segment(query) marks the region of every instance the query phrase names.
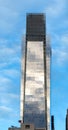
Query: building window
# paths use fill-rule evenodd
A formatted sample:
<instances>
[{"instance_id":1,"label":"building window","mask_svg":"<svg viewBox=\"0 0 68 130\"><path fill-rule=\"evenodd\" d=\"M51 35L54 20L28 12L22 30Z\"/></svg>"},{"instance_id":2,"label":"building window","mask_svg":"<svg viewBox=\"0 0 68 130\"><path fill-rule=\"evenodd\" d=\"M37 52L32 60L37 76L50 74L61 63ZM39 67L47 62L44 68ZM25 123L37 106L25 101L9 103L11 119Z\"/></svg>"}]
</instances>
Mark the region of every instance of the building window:
<instances>
[{"instance_id":1,"label":"building window","mask_svg":"<svg viewBox=\"0 0 68 130\"><path fill-rule=\"evenodd\" d=\"M25 125L26 130L27 129L30 129L30 125Z\"/></svg>"}]
</instances>

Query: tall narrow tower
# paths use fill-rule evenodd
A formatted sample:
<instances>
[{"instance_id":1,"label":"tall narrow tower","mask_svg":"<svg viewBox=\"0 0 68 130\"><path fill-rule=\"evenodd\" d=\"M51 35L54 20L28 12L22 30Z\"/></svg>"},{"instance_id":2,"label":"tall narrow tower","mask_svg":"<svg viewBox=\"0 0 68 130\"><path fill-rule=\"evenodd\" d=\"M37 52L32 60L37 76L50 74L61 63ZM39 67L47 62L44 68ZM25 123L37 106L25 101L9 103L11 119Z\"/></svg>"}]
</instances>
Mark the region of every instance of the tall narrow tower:
<instances>
[{"instance_id":1,"label":"tall narrow tower","mask_svg":"<svg viewBox=\"0 0 68 130\"><path fill-rule=\"evenodd\" d=\"M21 85L21 111L20 109L21 115L21 120L24 122L22 123L30 124L34 124L35 128L45 128L43 129L48 130L50 129L49 125L50 127L50 47L47 41L47 44L46 41L46 33L45 18L43 14L29 14L27 15L26 30L26 38L25 51L24 66L24 70L23 75L24 75L23 79L23 83Z\"/></svg>"},{"instance_id":2,"label":"tall narrow tower","mask_svg":"<svg viewBox=\"0 0 68 130\"><path fill-rule=\"evenodd\" d=\"M55 130L54 125L54 116L51 116L51 130Z\"/></svg>"},{"instance_id":3,"label":"tall narrow tower","mask_svg":"<svg viewBox=\"0 0 68 130\"><path fill-rule=\"evenodd\" d=\"M68 110L67 108L66 120L66 130L68 130Z\"/></svg>"}]
</instances>

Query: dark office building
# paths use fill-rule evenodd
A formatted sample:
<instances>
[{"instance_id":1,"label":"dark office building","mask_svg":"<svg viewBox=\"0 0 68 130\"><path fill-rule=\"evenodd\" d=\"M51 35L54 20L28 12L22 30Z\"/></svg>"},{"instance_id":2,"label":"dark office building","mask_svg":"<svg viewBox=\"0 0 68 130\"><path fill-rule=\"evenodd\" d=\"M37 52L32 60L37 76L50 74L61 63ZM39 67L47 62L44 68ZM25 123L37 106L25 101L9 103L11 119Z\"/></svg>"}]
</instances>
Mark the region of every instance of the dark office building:
<instances>
[{"instance_id":1,"label":"dark office building","mask_svg":"<svg viewBox=\"0 0 68 130\"><path fill-rule=\"evenodd\" d=\"M54 125L54 116L52 114L51 119L51 130L55 130Z\"/></svg>"},{"instance_id":2,"label":"dark office building","mask_svg":"<svg viewBox=\"0 0 68 130\"><path fill-rule=\"evenodd\" d=\"M66 120L66 130L68 130L68 110L67 108Z\"/></svg>"}]
</instances>

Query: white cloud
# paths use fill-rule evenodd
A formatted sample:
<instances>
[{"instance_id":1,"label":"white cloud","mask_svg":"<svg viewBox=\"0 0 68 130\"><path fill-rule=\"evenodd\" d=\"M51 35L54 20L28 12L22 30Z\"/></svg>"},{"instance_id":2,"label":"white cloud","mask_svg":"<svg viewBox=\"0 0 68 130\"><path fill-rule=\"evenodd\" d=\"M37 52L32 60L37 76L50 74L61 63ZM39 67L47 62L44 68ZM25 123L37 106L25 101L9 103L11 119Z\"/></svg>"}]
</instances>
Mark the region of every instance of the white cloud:
<instances>
[{"instance_id":1,"label":"white cloud","mask_svg":"<svg viewBox=\"0 0 68 130\"><path fill-rule=\"evenodd\" d=\"M65 46L67 47L68 45L68 34L64 34L61 38L61 41L64 45Z\"/></svg>"},{"instance_id":2,"label":"white cloud","mask_svg":"<svg viewBox=\"0 0 68 130\"><path fill-rule=\"evenodd\" d=\"M65 51L61 49L56 48L58 49L52 49L53 60L53 64L62 65L66 64L68 61L68 52Z\"/></svg>"},{"instance_id":3,"label":"white cloud","mask_svg":"<svg viewBox=\"0 0 68 130\"><path fill-rule=\"evenodd\" d=\"M8 116L8 120L10 117L11 119L13 115L15 117L19 115L16 114L18 113L17 110L18 112L19 102L19 95L18 95L14 93L10 93L4 92L5 93L1 92L0 95L0 114L1 112L0 120L3 119L7 118L5 119L7 119ZM15 112L14 110L15 107ZM13 114L12 115L12 113L13 113Z\"/></svg>"},{"instance_id":4,"label":"white cloud","mask_svg":"<svg viewBox=\"0 0 68 130\"><path fill-rule=\"evenodd\" d=\"M15 109L15 112L13 107L12 109L10 105L10 107L5 105L1 105L0 108L0 120L3 120L3 122L6 118L7 121L11 119L12 121L13 119L13 118L17 117L18 119L18 110Z\"/></svg>"},{"instance_id":5,"label":"white cloud","mask_svg":"<svg viewBox=\"0 0 68 130\"><path fill-rule=\"evenodd\" d=\"M19 95L14 93L6 93L5 97L6 95L7 99L9 96L9 98L15 100L13 99L18 99L19 97Z\"/></svg>"},{"instance_id":6,"label":"white cloud","mask_svg":"<svg viewBox=\"0 0 68 130\"><path fill-rule=\"evenodd\" d=\"M4 69L0 71L1 74L6 77L8 76L9 78L14 77L12 78L17 77L21 74L20 73L18 70L14 69L10 68L12 69Z\"/></svg>"},{"instance_id":7,"label":"white cloud","mask_svg":"<svg viewBox=\"0 0 68 130\"><path fill-rule=\"evenodd\" d=\"M47 8L46 6L46 13L48 17L55 17L60 16L60 13L61 15L64 11L65 7L65 0L59 0L61 1L57 0L55 0L50 3L49 4Z\"/></svg>"},{"instance_id":8,"label":"white cloud","mask_svg":"<svg viewBox=\"0 0 68 130\"><path fill-rule=\"evenodd\" d=\"M0 95L0 107L2 105L7 106L12 108L12 103L13 101L13 105L15 100L18 104L19 99L19 95L14 93L1 92Z\"/></svg>"},{"instance_id":9,"label":"white cloud","mask_svg":"<svg viewBox=\"0 0 68 130\"><path fill-rule=\"evenodd\" d=\"M6 39L0 38L0 42L1 46L5 46L3 45L5 44L9 41Z\"/></svg>"},{"instance_id":10,"label":"white cloud","mask_svg":"<svg viewBox=\"0 0 68 130\"><path fill-rule=\"evenodd\" d=\"M11 112L12 110L12 109L6 106L0 106L0 111L5 111L3 112L7 111L5 112Z\"/></svg>"},{"instance_id":11,"label":"white cloud","mask_svg":"<svg viewBox=\"0 0 68 130\"><path fill-rule=\"evenodd\" d=\"M20 63L21 47L21 44L19 42L21 41L14 41L14 44L13 41L8 40L4 39L0 39L1 40L0 43L0 66L1 68L5 66L9 66L7 65L15 63Z\"/></svg>"},{"instance_id":12,"label":"white cloud","mask_svg":"<svg viewBox=\"0 0 68 130\"><path fill-rule=\"evenodd\" d=\"M6 93L5 96L6 97L8 98L9 96L11 100L11 98L14 99L18 99L19 97L19 95L14 93Z\"/></svg>"},{"instance_id":13,"label":"white cloud","mask_svg":"<svg viewBox=\"0 0 68 130\"><path fill-rule=\"evenodd\" d=\"M19 26L18 22L20 21L21 22L20 20L22 19L23 22L23 14L25 14L26 13L29 8L30 10L30 7L34 4L36 3L34 2L38 2L36 0L32 0L26 1L28 0L23 1L21 0L17 1L17 0L12 1L10 0L11 1L7 0L6 1L4 0L0 0L0 33L3 34L1 33L6 34L12 32L15 30L17 30L15 29ZM18 26L17 25L18 23Z\"/></svg>"},{"instance_id":14,"label":"white cloud","mask_svg":"<svg viewBox=\"0 0 68 130\"><path fill-rule=\"evenodd\" d=\"M16 19L18 18L18 14L12 10L10 10L10 9L5 7L1 7L0 10L1 14L0 12L0 33L5 33L5 35L8 31L8 33L12 31L13 31L13 29L17 21Z\"/></svg>"},{"instance_id":15,"label":"white cloud","mask_svg":"<svg viewBox=\"0 0 68 130\"><path fill-rule=\"evenodd\" d=\"M5 86L10 85L8 84L12 81L8 78L3 76L0 76L0 88L2 85L2 88L5 84ZM5 89L5 88L4 87L4 89Z\"/></svg>"},{"instance_id":16,"label":"white cloud","mask_svg":"<svg viewBox=\"0 0 68 130\"><path fill-rule=\"evenodd\" d=\"M13 6L15 2L12 2L8 0L5 1L5 0L2 1L0 0L0 33L3 34L1 33L5 34L4 33L6 34L8 31L8 33L12 31L13 31L16 26L16 22L17 24L19 14L17 10L15 9L17 8L13 8Z\"/></svg>"},{"instance_id":17,"label":"white cloud","mask_svg":"<svg viewBox=\"0 0 68 130\"><path fill-rule=\"evenodd\" d=\"M61 34L60 35L56 33L57 34L53 33L52 36L52 42L51 40L52 46L52 53L53 65L55 62L55 66L57 64L58 65L62 65L62 66L66 64L67 62L68 64L68 34L67 33Z\"/></svg>"},{"instance_id":18,"label":"white cloud","mask_svg":"<svg viewBox=\"0 0 68 130\"><path fill-rule=\"evenodd\" d=\"M46 14L46 20L47 32L51 34L54 33L58 33L59 35L59 31L60 33L65 31L66 30L68 25L67 22L68 21L67 18L67 10L66 5L67 7L67 1L65 0L53 0L50 2L49 3L45 8L44 11Z\"/></svg>"}]
</instances>

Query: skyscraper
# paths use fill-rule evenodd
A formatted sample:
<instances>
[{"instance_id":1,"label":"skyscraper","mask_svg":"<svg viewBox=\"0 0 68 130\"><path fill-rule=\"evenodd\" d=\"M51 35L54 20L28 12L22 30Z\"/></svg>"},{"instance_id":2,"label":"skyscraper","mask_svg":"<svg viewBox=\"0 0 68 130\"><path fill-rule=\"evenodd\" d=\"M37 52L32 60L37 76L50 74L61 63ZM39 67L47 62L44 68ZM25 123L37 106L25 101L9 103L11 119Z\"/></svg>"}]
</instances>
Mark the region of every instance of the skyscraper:
<instances>
[{"instance_id":1,"label":"skyscraper","mask_svg":"<svg viewBox=\"0 0 68 130\"><path fill-rule=\"evenodd\" d=\"M52 114L51 119L51 130L55 130L54 125L54 116Z\"/></svg>"},{"instance_id":2,"label":"skyscraper","mask_svg":"<svg viewBox=\"0 0 68 130\"><path fill-rule=\"evenodd\" d=\"M68 110L67 108L66 120L66 130L68 130Z\"/></svg>"},{"instance_id":3,"label":"skyscraper","mask_svg":"<svg viewBox=\"0 0 68 130\"><path fill-rule=\"evenodd\" d=\"M20 109L21 119L23 123L30 124L34 124L35 128L43 128L47 130L51 129L50 128L50 56L51 52L50 47L48 42L46 42L46 33L45 18L43 14L29 14L27 15L26 30L26 35L25 50L24 63L23 61L24 66L23 77L22 76L23 81L21 83L21 105Z\"/></svg>"}]
</instances>

